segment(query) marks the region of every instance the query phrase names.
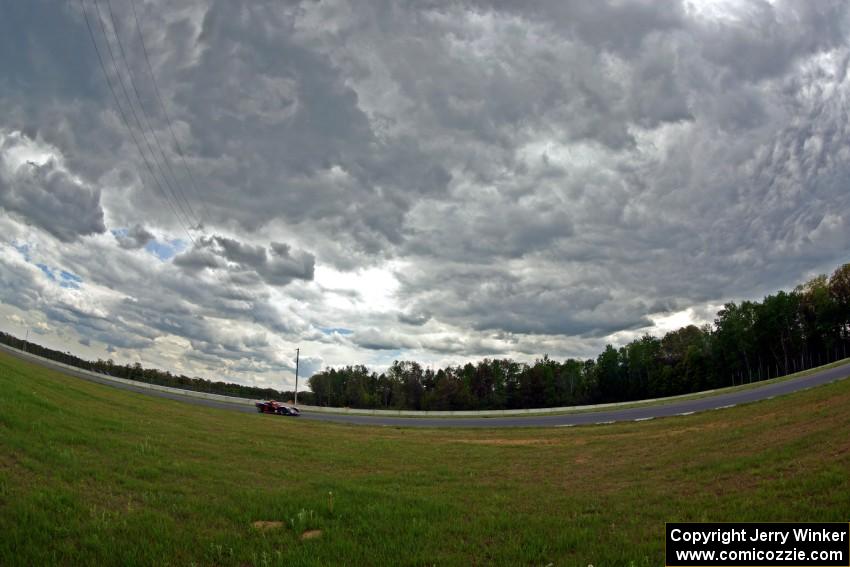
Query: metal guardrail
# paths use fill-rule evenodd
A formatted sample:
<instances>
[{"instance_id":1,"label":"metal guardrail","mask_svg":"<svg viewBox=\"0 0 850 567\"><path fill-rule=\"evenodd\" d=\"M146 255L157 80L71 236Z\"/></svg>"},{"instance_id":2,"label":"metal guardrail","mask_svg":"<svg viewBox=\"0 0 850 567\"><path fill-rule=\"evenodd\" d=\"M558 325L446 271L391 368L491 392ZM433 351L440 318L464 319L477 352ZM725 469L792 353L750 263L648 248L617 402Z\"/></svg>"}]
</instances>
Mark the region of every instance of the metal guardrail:
<instances>
[{"instance_id":1,"label":"metal guardrail","mask_svg":"<svg viewBox=\"0 0 850 567\"><path fill-rule=\"evenodd\" d=\"M716 389L662 398L645 399L636 401L576 406L521 409L493 410L464 410L450 411L365 409L299 405L299 409L305 412L340 414L404 417L505 417L541 414L576 413L626 406L634 406L664 402L700 395L710 394L724 389ZM16 355L65 369L83 378L88 377L104 382L113 382L140 388L154 390L183 396L251 406L255 403L255 399L246 398L201 392L170 387L110 376L52 360L17 349L1 343L0 348Z\"/></svg>"},{"instance_id":2,"label":"metal guardrail","mask_svg":"<svg viewBox=\"0 0 850 567\"><path fill-rule=\"evenodd\" d=\"M22 358L30 359L38 362L43 365L53 366L65 369L81 377L89 377L99 381L112 382L140 388L160 391L182 396L214 400L224 402L248 405L254 405L254 400L245 398L187 390L116 377L96 372L43 357L14 348L4 344L0 344L0 349L4 350Z\"/></svg>"}]
</instances>

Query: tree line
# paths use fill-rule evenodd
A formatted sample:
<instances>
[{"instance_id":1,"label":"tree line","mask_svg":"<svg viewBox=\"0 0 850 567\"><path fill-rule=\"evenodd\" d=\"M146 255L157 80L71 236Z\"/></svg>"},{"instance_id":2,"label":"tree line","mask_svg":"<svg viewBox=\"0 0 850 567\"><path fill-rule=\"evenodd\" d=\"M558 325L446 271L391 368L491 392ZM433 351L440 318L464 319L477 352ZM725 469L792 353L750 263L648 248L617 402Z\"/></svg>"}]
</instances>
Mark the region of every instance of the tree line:
<instances>
[{"instance_id":1,"label":"tree line","mask_svg":"<svg viewBox=\"0 0 850 567\"><path fill-rule=\"evenodd\" d=\"M361 365L325 369L308 379L316 404L325 406L422 410L475 410L553 407L636 400L675 395L775 378L847 357L850 331L850 264L843 265L830 276L820 275L788 292L781 291L758 301L729 302L718 312L713 325L683 327L658 338L648 334L617 349L610 345L594 359L557 361L545 356L528 365L508 359L485 359L479 362L437 369L426 368L414 361L395 361L385 372L377 373Z\"/></svg>"},{"instance_id":2,"label":"tree line","mask_svg":"<svg viewBox=\"0 0 850 567\"><path fill-rule=\"evenodd\" d=\"M284 401L293 400L293 391L282 391L270 388L261 388L222 381L214 381L198 377L190 377L153 368L145 368L138 362L131 364L117 364L111 359L106 360L100 359L94 362L83 359L68 352L57 351L16 337L0 331L0 343L52 360L105 375L148 383L188 390L254 399L274 399ZM310 392L299 392L299 401L309 405L314 401Z\"/></svg>"}]
</instances>

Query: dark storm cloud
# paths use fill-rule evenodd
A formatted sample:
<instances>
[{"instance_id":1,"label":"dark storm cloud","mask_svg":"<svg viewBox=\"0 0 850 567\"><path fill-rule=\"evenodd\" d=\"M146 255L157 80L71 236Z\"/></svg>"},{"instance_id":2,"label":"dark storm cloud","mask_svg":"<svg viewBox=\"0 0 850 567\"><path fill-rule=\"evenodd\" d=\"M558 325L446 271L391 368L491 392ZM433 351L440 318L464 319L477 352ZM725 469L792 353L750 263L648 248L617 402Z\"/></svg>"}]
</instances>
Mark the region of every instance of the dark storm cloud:
<instances>
[{"instance_id":1,"label":"dark storm cloud","mask_svg":"<svg viewBox=\"0 0 850 567\"><path fill-rule=\"evenodd\" d=\"M99 341L105 344L124 349L142 349L152 346L157 333L144 323L129 326L125 324L117 324L108 318L94 315L89 312L84 312L67 305L49 305L43 310L49 321L63 324L73 329L82 337Z\"/></svg>"},{"instance_id":2,"label":"dark storm cloud","mask_svg":"<svg viewBox=\"0 0 850 567\"><path fill-rule=\"evenodd\" d=\"M427 312L403 312L398 315L399 322L415 326L420 326L425 324L431 319L432 315Z\"/></svg>"},{"instance_id":3,"label":"dark storm cloud","mask_svg":"<svg viewBox=\"0 0 850 567\"><path fill-rule=\"evenodd\" d=\"M33 310L39 308L44 294L37 268L24 260L19 253L7 248L0 258L0 299L3 303L17 307L23 310Z\"/></svg>"},{"instance_id":4,"label":"dark storm cloud","mask_svg":"<svg viewBox=\"0 0 850 567\"><path fill-rule=\"evenodd\" d=\"M515 13L518 17L549 25L563 33L576 37L595 48L614 52L618 54L628 56L639 51L645 38L654 34L672 32L684 27L688 23L682 1L676 0L663 3L639 0L627 2L612 0L603 0L589 4L580 0L553 0L524 4L502 0L494 2L469 2L484 11L494 8L503 11Z\"/></svg>"},{"instance_id":5,"label":"dark storm cloud","mask_svg":"<svg viewBox=\"0 0 850 567\"><path fill-rule=\"evenodd\" d=\"M596 348L612 333L644 327L652 315L775 290L846 259L850 211L847 102L848 4L836 1L747 0L719 3L608 1L346 3L339 1L292 3L222 1L138 4L142 30L172 124L158 104L127 3L112 4L142 101L164 153L178 171L175 177L208 232L173 257L155 258L143 250L155 233L160 242L189 241L153 182L112 101L78 7L15 2L0 24L2 131L17 133L55 157L31 166L6 161L0 180L0 206L13 215L17 240L31 238L21 222L38 226L62 244L43 242L32 253L49 256L47 264L82 276L81 289L58 291L29 260L6 248L0 264L3 303L41 312L85 336L126 350L174 336L188 340L190 360L260 373L291 364L274 352L276 338L310 338L344 363L359 349L471 355L570 351L584 344ZM383 296L372 288L386 282L356 279L376 268L398 280ZM350 337L320 332L327 327L352 328Z\"/></svg>"},{"instance_id":6,"label":"dark storm cloud","mask_svg":"<svg viewBox=\"0 0 850 567\"><path fill-rule=\"evenodd\" d=\"M556 241L574 235L573 222L565 208L565 203L545 200L529 203L515 203L508 199L501 199L493 204L487 199L476 199L475 203L453 204L435 203L423 208L416 223L410 222L410 237L407 241L408 252L415 254L425 254L468 261L489 263L495 258L515 258L547 249Z\"/></svg>"},{"instance_id":7,"label":"dark storm cloud","mask_svg":"<svg viewBox=\"0 0 850 567\"><path fill-rule=\"evenodd\" d=\"M295 279L312 280L314 276L315 256L306 252L293 250L288 244L272 242L270 246L271 250L264 262L257 267L258 271L270 285L285 285Z\"/></svg>"},{"instance_id":8,"label":"dark storm cloud","mask_svg":"<svg viewBox=\"0 0 850 567\"><path fill-rule=\"evenodd\" d=\"M138 223L126 231L116 231L115 235L116 239L121 247L127 249L140 249L156 238L153 234Z\"/></svg>"},{"instance_id":9,"label":"dark storm cloud","mask_svg":"<svg viewBox=\"0 0 850 567\"><path fill-rule=\"evenodd\" d=\"M26 159L21 163L14 163L11 154L26 144L27 140L20 133L4 134L0 131L0 207L11 213L19 215L25 222L33 224L50 233L62 242L70 242L82 236L101 233L106 230L103 211L100 205L100 191L85 186L57 164L54 158L50 158L42 163Z\"/></svg>"},{"instance_id":10,"label":"dark storm cloud","mask_svg":"<svg viewBox=\"0 0 850 567\"><path fill-rule=\"evenodd\" d=\"M839 109L843 78L823 104L814 106L799 79L763 84L764 79L795 69L801 59L839 46L838 36L828 29L825 36L814 39L822 18L846 30L846 6L839 15L833 5L780 3L774 7L760 5L760 16L772 42L782 43L786 35L790 44L778 50L764 47L762 55L743 66L732 55L705 57L705 46L723 45L723 38L732 34L757 46L765 39L744 23L680 21L636 31L640 38L626 44L641 48L628 53L596 36L594 41L624 58L618 66L630 87L622 102L601 109L606 120L624 119L647 129L678 122L687 125L659 139L670 149L657 157L642 147L619 157L594 150L594 166L561 162L548 178L531 175L518 166L477 198L459 204L422 206L427 233L416 229L410 247L420 269L401 273L406 299L419 298L421 307L432 309L439 319L456 321L478 328L500 328L516 332L598 335L648 324L646 314L661 310L674 310L729 294L760 293L793 282L804 263L819 264L820 258L841 256L832 244L816 252L804 244L792 255L770 253L793 234L810 234L815 227L830 228L829 242L836 242L847 233L847 221L830 217L825 204L804 200L815 178L824 197L835 206L848 200L836 185L824 184L846 168L837 159L820 171L798 174L799 155L817 148L821 155L839 155L843 144L824 136L805 136L806 127L787 126L789 104L796 107L799 124L847 124ZM504 211L523 204L505 201L495 214L486 214L491 194L511 195L526 178L540 182L521 193L527 199L554 193L564 198L537 208L535 230L544 228L547 214L561 216L565 230L560 239L536 248L531 240L512 246L529 222L506 222ZM799 133L809 142L791 160L770 153L770 145ZM753 150L766 143L763 153L784 163L758 180L752 178ZM492 273L479 276L464 267L460 276L446 258L491 266ZM763 182L784 184L792 173L799 193L789 201ZM493 260L512 253L519 256L541 252L538 259L493 268ZM576 287L573 270L596 275L591 288ZM483 212L490 232L478 226L477 216ZM550 157L542 153L541 165L553 169ZM607 296L611 297L585 307L585 300ZM808 229L798 225L801 216L808 219ZM796 261L805 246L807 260ZM695 43L691 31L705 35Z\"/></svg>"},{"instance_id":11,"label":"dark storm cloud","mask_svg":"<svg viewBox=\"0 0 850 567\"><path fill-rule=\"evenodd\" d=\"M226 266L226 260L211 249L207 249L195 247L188 251L177 255L174 259L174 264L188 270L195 271L210 268L208 269L222 268Z\"/></svg>"},{"instance_id":12,"label":"dark storm cloud","mask_svg":"<svg viewBox=\"0 0 850 567\"><path fill-rule=\"evenodd\" d=\"M448 268L445 264L438 273L426 267L409 269L398 275L407 290L412 289L413 308L433 310L435 318L481 330L503 330L511 333L592 336L604 336L619 330L637 328L651 324L645 315L649 310L647 305L639 299L614 299L609 282L576 282L570 278L567 282L550 279L545 270L529 271L534 277L525 277L490 267L473 268L455 265ZM446 278L451 285L437 285L437 281Z\"/></svg>"},{"instance_id":13,"label":"dark storm cloud","mask_svg":"<svg viewBox=\"0 0 850 567\"><path fill-rule=\"evenodd\" d=\"M201 238L192 249L175 257L174 264L191 271L195 271L207 268L212 269L227 269L233 272L242 285L252 282L250 272L255 273L265 283L275 286L284 286L297 279L312 280L314 275L315 257L309 253L292 249L288 244L272 242L268 249L262 246L243 243L232 238L215 235Z\"/></svg>"},{"instance_id":14,"label":"dark storm cloud","mask_svg":"<svg viewBox=\"0 0 850 567\"><path fill-rule=\"evenodd\" d=\"M827 0L815 3L790 0L781 0L775 3L763 1L746 3L732 7L733 20L699 27L691 26L702 35L698 39L701 52L709 62L717 64L730 71L739 79L753 81L778 76L786 72L800 57L827 50L846 44L846 4L839 0Z\"/></svg>"},{"instance_id":15,"label":"dark storm cloud","mask_svg":"<svg viewBox=\"0 0 850 567\"><path fill-rule=\"evenodd\" d=\"M47 99L55 99L57 93L72 98L79 96L92 96L97 91L85 72L85 58L79 56L90 49L88 35L68 33L70 5L58 4L49 0L31 0L33 1L4 3L3 17L0 21L0 68L4 69L0 82L0 92L6 97L24 91L32 102L44 103ZM31 132L40 125L30 123Z\"/></svg>"}]
</instances>

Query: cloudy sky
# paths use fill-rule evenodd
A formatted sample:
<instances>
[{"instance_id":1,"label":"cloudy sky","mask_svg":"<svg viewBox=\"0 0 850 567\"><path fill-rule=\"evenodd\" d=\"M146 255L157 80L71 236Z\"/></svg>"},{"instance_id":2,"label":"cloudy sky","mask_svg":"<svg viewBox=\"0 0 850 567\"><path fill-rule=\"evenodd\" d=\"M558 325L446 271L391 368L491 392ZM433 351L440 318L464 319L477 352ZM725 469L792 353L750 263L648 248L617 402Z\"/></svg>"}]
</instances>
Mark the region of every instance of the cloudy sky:
<instances>
[{"instance_id":1,"label":"cloudy sky","mask_svg":"<svg viewBox=\"0 0 850 567\"><path fill-rule=\"evenodd\" d=\"M850 151L848 125L850 3L839 1L734 1L346 2L88 0L5 2L0 32L0 329L91 358L108 357L199 375L281 387L291 385L295 348L300 346L305 374L325 365L364 363L377 369L400 357L438 365L493 356L593 356L605 345L705 320L726 300L759 297L846 262L850 228Z\"/></svg>"}]
</instances>

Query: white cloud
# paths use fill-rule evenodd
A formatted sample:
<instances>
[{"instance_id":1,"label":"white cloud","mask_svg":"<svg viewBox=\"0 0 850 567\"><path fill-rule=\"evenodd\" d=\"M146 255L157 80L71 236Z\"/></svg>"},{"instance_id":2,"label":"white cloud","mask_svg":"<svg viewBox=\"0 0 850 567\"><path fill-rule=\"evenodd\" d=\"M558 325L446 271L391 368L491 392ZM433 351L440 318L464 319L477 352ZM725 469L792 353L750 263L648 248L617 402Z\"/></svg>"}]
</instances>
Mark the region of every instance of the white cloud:
<instances>
[{"instance_id":1,"label":"white cloud","mask_svg":"<svg viewBox=\"0 0 850 567\"><path fill-rule=\"evenodd\" d=\"M7 325L38 324L52 345L81 341L80 352L148 362L185 372L259 383L284 383L291 378L294 349L301 346L308 367L361 362L381 367L397 358L412 357L435 364L489 356L593 356L608 341L620 343L640 334L713 319L712 309L728 298L757 297L844 261L850 233L848 179L848 8L843 2L725 0L716 2L441 2L399 4L391 10L346 2L147 2L138 6L150 59L172 123L169 128L150 81L132 15L119 3L114 6L132 72L161 149L204 229L186 231L159 192L118 115L77 4L12 3L0 26L0 65L4 70L0 124L0 301Z\"/></svg>"}]
</instances>

